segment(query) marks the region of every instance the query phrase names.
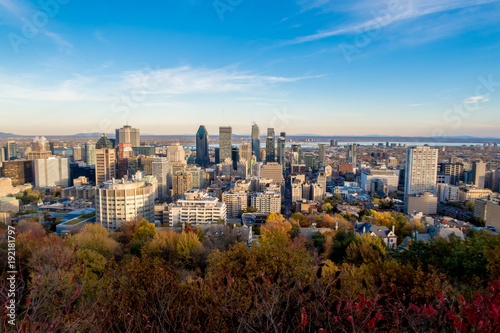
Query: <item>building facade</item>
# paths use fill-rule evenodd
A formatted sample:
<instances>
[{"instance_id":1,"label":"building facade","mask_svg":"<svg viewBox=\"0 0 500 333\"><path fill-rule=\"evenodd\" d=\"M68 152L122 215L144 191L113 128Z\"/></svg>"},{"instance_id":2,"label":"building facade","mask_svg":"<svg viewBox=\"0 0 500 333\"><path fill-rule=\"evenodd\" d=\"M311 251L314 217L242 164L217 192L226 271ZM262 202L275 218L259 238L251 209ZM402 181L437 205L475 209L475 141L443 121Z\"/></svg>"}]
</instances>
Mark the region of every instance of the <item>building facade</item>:
<instances>
[{"instance_id":1,"label":"building facade","mask_svg":"<svg viewBox=\"0 0 500 333\"><path fill-rule=\"evenodd\" d=\"M95 192L96 223L106 227L108 231L117 231L125 222L130 221L139 216L142 217L152 223L154 223L154 189L153 185L145 181L130 181L116 180L106 182L97 188Z\"/></svg>"}]
</instances>

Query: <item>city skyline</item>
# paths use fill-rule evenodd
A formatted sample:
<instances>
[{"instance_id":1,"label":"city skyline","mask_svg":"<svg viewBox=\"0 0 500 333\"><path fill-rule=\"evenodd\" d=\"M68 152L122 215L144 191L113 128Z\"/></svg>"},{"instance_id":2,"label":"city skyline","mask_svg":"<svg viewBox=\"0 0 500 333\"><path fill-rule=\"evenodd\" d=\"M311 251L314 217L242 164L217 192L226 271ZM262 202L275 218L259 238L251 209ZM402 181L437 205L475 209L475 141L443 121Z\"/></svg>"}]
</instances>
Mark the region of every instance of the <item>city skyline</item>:
<instances>
[{"instance_id":1,"label":"city skyline","mask_svg":"<svg viewBox=\"0 0 500 333\"><path fill-rule=\"evenodd\" d=\"M397 1L389 4L381 1L357 1L347 4L328 1L289 1L278 4L244 1L232 6L223 1L178 3L154 2L141 4L58 1L51 7L36 6L28 1L1 0L0 15L4 22L0 27L0 62L0 132L10 132L21 135L50 134L68 135L82 132L111 132L129 122L146 134L169 135L194 134L200 122L213 134L219 126L230 125L237 134L248 133L253 121L262 129L270 127L293 135L311 133L319 135L356 135L459 136L496 137L500 127L499 110L500 70L497 64L500 48L495 42L500 35L497 21L499 1Z\"/></svg>"}]
</instances>

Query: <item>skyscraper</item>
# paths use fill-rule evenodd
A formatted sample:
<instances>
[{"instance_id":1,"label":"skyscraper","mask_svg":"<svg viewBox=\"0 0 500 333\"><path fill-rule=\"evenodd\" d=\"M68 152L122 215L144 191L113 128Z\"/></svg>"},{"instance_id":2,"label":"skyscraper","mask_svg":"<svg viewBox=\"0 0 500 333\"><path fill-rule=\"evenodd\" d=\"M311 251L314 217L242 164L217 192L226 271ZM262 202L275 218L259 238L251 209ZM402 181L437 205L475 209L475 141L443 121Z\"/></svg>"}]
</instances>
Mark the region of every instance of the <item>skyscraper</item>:
<instances>
[{"instance_id":1,"label":"skyscraper","mask_svg":"<svg viewBox=\"0 0 500 333\"><path fill-rule=\"evenodd\" d=\"M233 166L233 170L237 170L237 165L240 159L239 148L235 146L232 147L231 157Z\"/></svg>"},{"instance_id":2,"label":"skyscraper","mask_svg":"<svg viewBox=\"0 0 500 333\"><path fill-rule=\"evenodd\" d=\"M347 163L353 165L353 167L355 167L357 162L357 145L353 143L354 144L349 144L348 149L348 154Z\"/></svg>"},{"instance_id":3,"label":"skyscraper","mask_svg":"<svg viewBox=\"0 0 500 333\"><path fill-rule=\"evenodd\" d=\"M17 157L17 146L15 141L8 141L6 146L5 149L5 158L7 161L16 159Z\"/></svg>"},{"instance_id":4,"label":"skyscraper","mask_svg":"<svg viewBox=\"0 0 500 333\"><path fill-rule=\"evenodd\" d=\"M154 160L152 164L153 176L157 178L158 184L158 196L162 201L169 195L170 191L172 179L172 168L171 166L165 157L159 157Z\"/></svg>"},{"instance_id":5,"label":"skyscraper","mask_svg":"<svg viewBox=\"0 0 500 333\"><path fill-rule=\"evenodd\" d=\"M438 150L425 146L419 146L412 148L407 148L405 179L405 195L410 195L421 194L424 192L436 193L437 175Z\"/></svg>"},{"instance_id":6,"label":"skyscraper","mask_svg":"<svg viewBox=\"0 0 500 333\"><path fill-rule=\"evenodd\" d=\"M167 158L169 162L182 163L186 163L186 155L183 147L178 143L174 143L176 144L167 147Z\"/></svg>"},{"instance_id":7,"label":"skyscraper","mask_svg":"<svg viewBox=\"0 0 500 333\"><path fill-rule=\"evenodd\" d=\"M219 129L219 160L224 162L226 158L232 159L232 128L229 126L221 126Z\"/></svg>"},{"instance_id":8,"label":"skyscraper","mask_svg":"<svg viewBox=\"0 0 500 333\"><path fill-rule=\"evenodd\" d=\"M117 162L118 166L117 171L117 178L122 178L128 174L128 160L134 157L134 151L133 151L131 143L120 143L119 145L118 143L117 156Z\"/></svg>"},{"instance_id":9,"label":"skyscraper","mask_svg":"<svg viewBox=\"0 0 500 333\"><path fill-rule=\"evenodd\" d=\"M107 137L105 133L103 133L101 137L96 143L96 149L113 148L113 144Z\"/></svg>"},{"instance_id":10,"label":"skyscraper","mask_svg":"<svg viewBox=\"0 0 500 333\"><path fill-rule=\"evenodd\" d=\"M209 154L208 143L209 139L209 135L204 125L200 125L196 137L196 161L195 159L196 164L203 165L207 165L210 163Z\"/></svg>"},{"instance_id":11,"label":"skyscraper","mask_svg":"<svg viewBox=\"0 0 500 333\"><path fill-rule=\"evenodd\" d=\"M96 184L102 184L106 181L112 180L112 179L116 178L116 150L112 148L106 148L102 149L95 149L95 166Z\"/></svg>"},{"instance_id":12,"label":"skyscraper","mask_svg":"<svg viewBox=\"0 0 500 333\"><path fill-rule=\"evenodd\" d=\"M275 162L275 133L273 128L268 128L267 130L266 149L266 162Z\"/></svg>"},{"instance_id":13,"label":"skyscraper","mask_svg":"<svg viewBox=\"0 0 500 333\"><path fill-rule=\"evenodd\" d=\"M278 158L278 163L283 166L285 165L285 160L286 140L286 134L285 132L281 132L279 137L278 140L277 152Z\"/></svg>"},{"instance_id":14,"label":"skyscraper","mask_svg":"<svg viewBox=\"0 0 500 333\"><path fill-rule=\"evenodd\" d=\"M133 128L129 125L125 125L120 129L116 129L116 134L115 145L117 146L121 143L131 143L133 148L134 147L139 147L140 145L140 130L138 129Z\"/></svg>"},{"instance_id":15,"label":"skyscraper","mask_svg":"<svg viewBox=\"0 0 500 333\"><path fill-rule=\"evenodd\" d=\"M301 145L299 144L292 144L291 149L292 147L292 152L297 153L297 159L296 164L298 164L302 163L302 154Z\"/></svg>"},{"instance_id":16,"label":"skyscraper","mask_svg":"<svg viewBox=\"0 0 500 333\"><path fill-rule=\"evenodd\" d=\"M250 165L253 153L252 150L252 145L246 144L241 144L239 148L239 157L240 161L243 160L245 160L247 172L248 171L250 170Z\"/></svg>"},{"instance_id":17,"label":"skyscraper","mask_svg":"<svg viewBox=\"0 0 500 333\"><path fill-rule=\"evenodd\" d=\"M324 166L323 165L325 161L325 144L319 144L319 162L320 166Z\"/></svg>"},{"instance_id":18,"label":"skyscraper","mask_svg":"<svg viewBox=\"0 0 500 333\"><path fill-rule=\"evenodd\" d=\"M478 188L483 189L485 188L485 183L486 165L484 162L480 161L476 161L473 163L472 170L472 176L474 183Z\"/></svg>"},{"instance_id":19,"label":"skyscraper","mask_svg":"<svg viewBox=\"0 0 500 333\"><path fill-rule=\"evenodd\" d=\"M252 148L252 154L256 156L257 160L257 161L261 161L260 154L260 130L257 124L253 124L252 127L252 132L251 136L252 142L251 144Z\"/></svg>"},{"instance_id":20,"label":"skyscraper","mask_svg":"<svg viewBox=\"0 0 500 333\"><path fill-rule=\"evenodd\" d=\"M96 148L94 143L93 142L89 140L85 145L85 160L86 164L90 166L95 164L95 152Z\"/></svg>"}]
</instances>

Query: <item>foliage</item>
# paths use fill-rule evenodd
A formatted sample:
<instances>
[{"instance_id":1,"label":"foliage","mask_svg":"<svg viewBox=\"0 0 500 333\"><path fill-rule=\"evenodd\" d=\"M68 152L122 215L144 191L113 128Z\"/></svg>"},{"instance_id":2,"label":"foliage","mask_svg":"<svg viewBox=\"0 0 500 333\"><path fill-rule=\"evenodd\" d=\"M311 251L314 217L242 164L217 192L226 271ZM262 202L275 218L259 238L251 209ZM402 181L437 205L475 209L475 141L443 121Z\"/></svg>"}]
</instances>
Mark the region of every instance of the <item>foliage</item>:
<instances>
[{"instance_id":1,"label":"foliage","mask_svg":"<svg viewBox=\"0 0 500 333\"><path fill-rule=\"evenodd\" d=\"M143 220L139 222L139 224L137 230L133 235L133 237L136 241L140 241L144 242L152 238L153 238L156 233L156 228L154 224L150 223L146 220Z\"/></svg>"},{"instance_id":2,"label":"foliage","mask_svg":"<svg viewBox=\"0 0 500 333\"><path fill-rule=\"evenodd\" d=\"M285 220L284 216L282 214L270 213L266 220L266 223L275 222L279 223L280 222L284 222Z\"/></svg>"},{"instance_id":3,"label":"foliage","mask_svg":"<svg viewBox=\"0 0 500 333\"><path fill-rule=\"evenodd\" d=\"M262 237L250 249L244 242L237 242L213 248L208 231L202 243L195 228L178 233L165 229L137 240L133 237L141 227L132 223L114 235L99 225L87 225L77 234L65 239L53 234L47 235L39 224L23 221L17 225L16 246L17 332L298 332L497 332L500 318L500 237L486 232L470 231L464 241L454 237L449 240L440 239L430 243L414 242L403 252L389 251L381 239L367 235L356 237L348 227L315 236L309 241L296 234L298 222L270 222L262 227ZM391 221L402 228L418 226L415 221L398 221L399 216L391 214L377 217L383 222ZM0 237L0 265L7 266L7 239L4 232ZM5 305L8 285L0 284L0 301ZM3 314L1 323L3 332L9 327ZM221 225L215 230L230 231L230 227ZM128 250L141 256L120 255ZM329 214L314 214L315 219L322 218ZM0 277L5 280L7 274L4 269Z\"/></svg>"}]
</instances>

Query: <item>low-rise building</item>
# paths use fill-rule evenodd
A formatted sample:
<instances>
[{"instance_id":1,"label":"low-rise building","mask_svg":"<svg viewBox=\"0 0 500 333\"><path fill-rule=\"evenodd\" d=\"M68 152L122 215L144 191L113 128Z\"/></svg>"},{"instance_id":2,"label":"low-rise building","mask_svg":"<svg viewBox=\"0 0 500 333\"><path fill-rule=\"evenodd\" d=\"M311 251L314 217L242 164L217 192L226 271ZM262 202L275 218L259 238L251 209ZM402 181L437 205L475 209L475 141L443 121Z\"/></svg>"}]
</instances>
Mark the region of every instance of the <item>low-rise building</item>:
<instances>
[{"instance_id":1,"label":"low-rise building","mask_svg":"<svg viewBox=\"0 0 500 333\"><path fill-rule=\"evenodd\" d=\"M408 214L416 212L421 212L425 215L433 215L437 214L438 197L429 192L424 192L423 194L407 195L405 202L405 213Z\"/></svg>"},{"instance_id":2,"label":"low-rise building","mask_svg":"<svg viewBox=\"0 0 500 333\"><path fill-rule=\"evenodd\" d=\"M354 227L354 234L359 235L369 234L373 236L381 238L388 247L392 249L396 249L397 245L397 238L394 232L394 225L392 230L388 229L387 227L383 226L372 225L368 223L356 223Z\"/></svg>"},{"instance_id":3,"label":"low-rise building","mask_svg":"<svg viewBox=\"0 0 500 333\"><path fill-rule=\"evenodd\" d=\"M495 228L496 232L500 232L500 196L493 196L486 199L477 199L475 202L475 207L474 216L485 220L486 226L491 226Z\"/></svg>"},{"instance_id":4,"label":"low-rise building","mask_svg":"<svg viewBox=\"0 0 500 333\"><path fill-rule=\"evenodd\" d=\"M185 193L183 197L178 200L174 203L168 205L168 224L171 226L175 226L179 224L203 224L218 223L219 221L227 219L227 207L224 202L220 202L218 198L210 195L199 190L190 190Z\"/></svg>"}]
</instances>

